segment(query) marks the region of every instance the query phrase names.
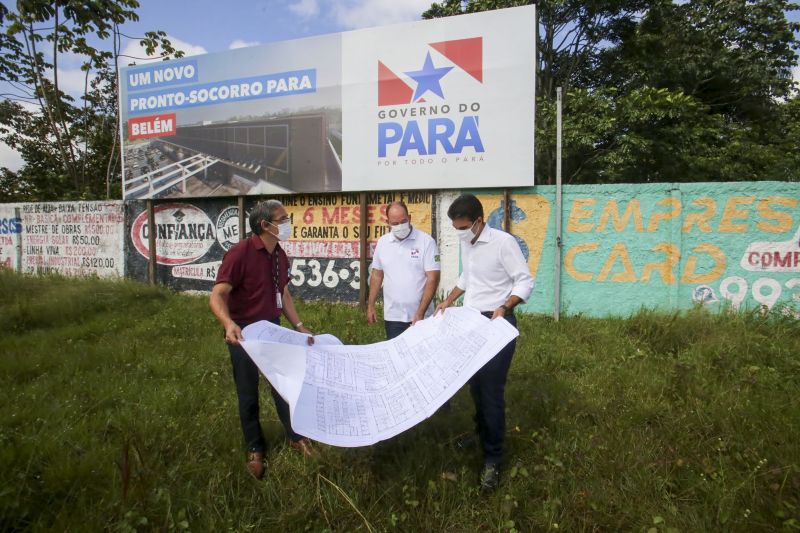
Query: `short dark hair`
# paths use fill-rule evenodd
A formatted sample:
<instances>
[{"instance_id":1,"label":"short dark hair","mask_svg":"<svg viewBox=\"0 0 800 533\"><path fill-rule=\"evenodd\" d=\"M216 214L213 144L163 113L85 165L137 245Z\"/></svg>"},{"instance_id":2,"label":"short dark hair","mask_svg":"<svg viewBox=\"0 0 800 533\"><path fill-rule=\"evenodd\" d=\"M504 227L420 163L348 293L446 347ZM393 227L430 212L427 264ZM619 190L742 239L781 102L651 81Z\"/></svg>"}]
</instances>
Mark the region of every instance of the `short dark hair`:
<instances>
[{"instance_id":1,"label":"short dark hair","mask_svg":"<svg viewBox=\"0 0 800 533\"><path fill-rule=\"evenodd\" d=\"M262 234L261 223L263 221L273 222L271 221L275 211L283 206L281 202L275 199L271 199L258 203L251 211L249 217L249 223L251 230L256 236Z\"/></svg>"},{"instance_id":2,"label":"short dark hair","mask_svg":"<svg viewBox=\"0 0 800 533\"><path fill-rule=\"evenodd\" d=\"M387 205L386 212L387 217L388 216L389 211L392 207L397 206L403 208L408 217L409 213L407 205L401 200L402 201L395 201L391 202Z\"/></svg>"},{"instance_id":3,"label":"short dark hair","mask_svg":"<svg viewBox=\"0 0 800 533\"><path fill-rule=\"evenodd\" d=\"M470 222L474 222L479 218L484 217L483 208L481 202L474 195L465 193L456 198L449 207L447 213L448 217L452 220L459 218L467 218Z\"/></svg>"}]
</instances>

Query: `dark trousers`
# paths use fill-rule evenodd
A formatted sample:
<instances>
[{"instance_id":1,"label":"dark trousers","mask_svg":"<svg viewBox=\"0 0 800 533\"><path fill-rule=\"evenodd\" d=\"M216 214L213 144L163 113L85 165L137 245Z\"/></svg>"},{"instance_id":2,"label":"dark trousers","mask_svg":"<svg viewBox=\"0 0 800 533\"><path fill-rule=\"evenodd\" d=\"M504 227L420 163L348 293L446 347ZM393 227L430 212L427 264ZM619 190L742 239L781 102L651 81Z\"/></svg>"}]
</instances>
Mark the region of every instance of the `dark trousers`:
<instances>
[{"instance_id":1,"label":"dark trousers","mask_svg":"<svg viewBox=\"0 0 800 533\"><path fill-rule=\"evenodd\" d=\"M484 455L484 463L498 465L502 462L505 431L505 403L504 392L508 373L516 345L515 338L487 363L469 380L470 392L474 402L476 411L474 419L476 423L476 431L480 439ZM516 327L516 318L512 315L508 315L504 318L512 325Z\"/></svg>"},{"instance_id":2,"label":"dark trousers","mask_svg":"<svg viewBox=\"0 0 800 533\"><path fill-rule=\"evenodd\" d=\"M387 340L390 340L397 337L405 331L411 326L411 322L388 321L384 321Z\"/></svg>"},{"instance_id":3,"label":"dark trousers","mask_svg":"<svg viewBox=\"0 0 800 533\"><path fill-rule=\"evenodd\" d=\"M258 387L261 375L256 365L240 345L228 345L238 399L240 420L246 444L248 451L258 451L263 452L265 448L265 441L260 422L259 392ZM300 440L302 436L294 432L291 427L289 405L270 384L271 392L279 418L284 427L288 438L294 441ZM279 319L274 319L274 323L279 323Z\"/></svg>"}]
</instances>

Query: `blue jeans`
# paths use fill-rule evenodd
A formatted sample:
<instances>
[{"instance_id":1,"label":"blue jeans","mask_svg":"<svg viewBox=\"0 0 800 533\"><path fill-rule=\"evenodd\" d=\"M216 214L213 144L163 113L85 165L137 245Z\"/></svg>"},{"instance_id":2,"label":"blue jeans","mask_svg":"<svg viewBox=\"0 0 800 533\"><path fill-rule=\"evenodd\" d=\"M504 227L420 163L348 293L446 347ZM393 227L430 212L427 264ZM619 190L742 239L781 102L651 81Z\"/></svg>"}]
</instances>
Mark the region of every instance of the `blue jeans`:
<instances>
[{"instance_id":1,"label":"blue jeans","mask_svg":"<svg viewBox=\"0 0 800 533\"><path fill-rule=\"evenodd\" d=\"M508 373L516 345L516 338L509 343L488 362L469 380L470 392L474 402L476 411L474 419L476 424L476 431L480 439L484 455L484 463L498 465L502 462L505 431L505 405L504 392ZM516 316L506 314L505 319L512 325L516 327Z\"/></svg>"},{"instance_id":2,"label":"blue jeans","mask_svg":"<svg viewBox=\"0 0 800 533\"><path fill-rule=\"evenodd\" d=\"M259 418L260 414L258 385L261 375L256 365L241 346L228 344L228 348L230 355L238 399L240 421L248 451L256 451L263 452L265 448L265 442ZM295 441L304 438L292 430L290 420L290 413L288 404L270 384L271 392L277 413L289 439ZM279 324L279 317L270 321Z\"/></svg>"},{"instance_id":3,"label":"blue jeans","mask_svg":"<svg viewBox=\"0 0 800 533\"><path fill-rule=\"evenodd\" d=\"M411 326L411 322L389 321L384 321L386 333L387 341L397 337L405 331Z\"/></svg>"}]
</instances>

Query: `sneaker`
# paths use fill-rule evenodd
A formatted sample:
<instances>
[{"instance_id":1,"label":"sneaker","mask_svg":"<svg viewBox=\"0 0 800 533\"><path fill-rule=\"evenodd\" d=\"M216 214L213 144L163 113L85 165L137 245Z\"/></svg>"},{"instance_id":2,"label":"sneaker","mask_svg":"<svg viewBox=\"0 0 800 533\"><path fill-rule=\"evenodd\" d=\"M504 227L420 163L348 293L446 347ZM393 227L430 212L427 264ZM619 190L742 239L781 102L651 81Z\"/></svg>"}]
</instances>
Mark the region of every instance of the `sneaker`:
<instances>
[{"instance_id":1,"label":"sneaker","mask_svg":"<svg viewBox=\"0 0 800 533\"><path fill-rule=\"evenodd\" d=\"M480 476L480 489L481 493L489 493L494 491L497 487L499 483L499 475L500 477L499 465L486 463L484 466Z\"/></svg>"},{"instance_id":2,"label":"sneaker","mask_svg":"<svg viewBox=\"0 0 800 533\"><path fill-rule=\"evenodd\" d=\"M290 441L290 447L294 450L301 454L304 458L315 459L319 457L318 451L314 448L310 439L304 437L299 440L295 441Z\"/></svg>"},{"instance_id":3,"label":"sneaker","mask_svg":"<svg viewBox=\"0 0 800 533\"><path fill-rule=\"evenodd\" d=\"M247 456L246 469L255 479L259 480L263 478L265 470L264 461L264 453L259 451L248 451Z\"/></svg>"}]
</instances>

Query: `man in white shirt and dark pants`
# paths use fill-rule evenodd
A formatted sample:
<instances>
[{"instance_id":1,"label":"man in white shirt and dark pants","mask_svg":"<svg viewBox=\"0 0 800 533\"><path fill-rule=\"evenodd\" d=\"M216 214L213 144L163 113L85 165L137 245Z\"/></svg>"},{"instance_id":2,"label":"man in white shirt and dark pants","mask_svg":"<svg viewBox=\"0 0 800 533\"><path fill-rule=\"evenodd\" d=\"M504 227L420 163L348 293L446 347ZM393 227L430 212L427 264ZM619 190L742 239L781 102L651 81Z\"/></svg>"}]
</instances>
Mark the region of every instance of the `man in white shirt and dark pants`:
<instances>
[{"instance_id":1,"label":"man in white shirt and dark pants","mask_svg":"<svg viewBox=\"0 0 800 533\"><path fill-rule=\"evenodd\" d=\"M384 319L387 339L395 338L414 323L430 315L433 311L431 303L438 286L440 277L440 264L438 247L431 236L413 227L407 207L403 202L393 202L387 206L387 219L392 231L379 239L373 256L367 314L368 323L375 323L377 319L375 305L381 286L383 286L384 304Z\"/></svg>"},{"instance_id":2,"label":"man in white shirt and dark pants","mask_svg":"<svg viewBox=\"0 0 800 533\"><path fill-rule=\"evenodd\" d=\"M520 247L512 235L486 225L482 204L473 194L462 194L449 206L448 215L460 238L462 272L457 283L445 300L437 307L436 312L443 311L465 293L464 305L476 309L493 320L503 318L516 328L516 319L513 313L514 307L528 299L533 289L534 281ZM484 465L481 475L481 491L486 492L496 489L499 481L499 470L502 459L505 433L505 406L504 391L508 373L516 344L516 339L508 344L469 380L470 390L476 409L475 419L477 432L483 449Z\"/></svg>"}]
</instances>

